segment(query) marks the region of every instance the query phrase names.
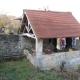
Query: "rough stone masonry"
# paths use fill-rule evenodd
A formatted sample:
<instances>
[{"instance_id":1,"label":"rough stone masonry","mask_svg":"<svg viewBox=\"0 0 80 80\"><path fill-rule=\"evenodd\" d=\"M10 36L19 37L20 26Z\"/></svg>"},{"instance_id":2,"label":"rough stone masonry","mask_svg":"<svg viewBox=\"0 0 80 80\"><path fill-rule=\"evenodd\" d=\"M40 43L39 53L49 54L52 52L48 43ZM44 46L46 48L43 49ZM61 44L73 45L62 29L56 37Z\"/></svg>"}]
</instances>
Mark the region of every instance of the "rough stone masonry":
<instances>
[{"instance_id":1,"label":"rough stone masonry","mask_svg":"<svg viewBox=\"0 0 80 80\"><path fill-rule=\"evenodd\" d=\"M20 36L18 35L11 35L13 34L9 35L5 34L0 34L0 56L1 58L0 59L6 57L7 58L12 57L16 55L18 57L20 54L22 57L23 53L23 50L21 50L20 41Z\"/></svg>"}]
</instances>

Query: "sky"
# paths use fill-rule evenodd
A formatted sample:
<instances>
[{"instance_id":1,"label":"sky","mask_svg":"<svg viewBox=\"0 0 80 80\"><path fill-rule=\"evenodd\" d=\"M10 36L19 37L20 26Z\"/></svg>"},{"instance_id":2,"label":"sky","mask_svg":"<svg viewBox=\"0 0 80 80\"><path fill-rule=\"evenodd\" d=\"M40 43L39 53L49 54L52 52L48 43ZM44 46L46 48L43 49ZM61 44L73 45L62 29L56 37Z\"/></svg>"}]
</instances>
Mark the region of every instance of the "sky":
<instances>
[{"instance_id":1,"label":"sky","mask_svg":"<svg viewBox=\"0 0 80 80\"><path fill-rule=\"evenodd\" d=\"M22 15L23 13L23 9L31 9L35 10L33 9L37 10L41 9L39 10L44 10L45 6L46 8L47 6L48 10L55 11L70 12L72 12L73 16L77 19L78 22L80 22L80 0L0 0L0 13L4 14L4 13L8 15L12 15L18 17Z\"/></svg>"}]
</instances>

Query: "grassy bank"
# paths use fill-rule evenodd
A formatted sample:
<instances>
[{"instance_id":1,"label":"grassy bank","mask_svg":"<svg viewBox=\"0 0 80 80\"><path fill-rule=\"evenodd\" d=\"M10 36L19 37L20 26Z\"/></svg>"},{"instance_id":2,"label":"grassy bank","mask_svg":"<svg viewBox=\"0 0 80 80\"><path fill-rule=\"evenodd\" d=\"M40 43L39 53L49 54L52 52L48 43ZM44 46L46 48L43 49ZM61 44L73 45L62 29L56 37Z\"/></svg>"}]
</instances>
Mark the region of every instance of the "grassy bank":
<instances>
[{"instance_id":1,"label":"grassy bank","mask_svg":"<svg viewBox=\"0 0 80 80\"><path fill-rule=\"evenodd\" d=\"M27 59L23 59L25 60L15 61L13 61L0 63L0 80L70 80L68 79L62 78L57 76L57 73L54 71L46 71L38 70L34 67L33 66Z\"/></svg>"}]
</instances>

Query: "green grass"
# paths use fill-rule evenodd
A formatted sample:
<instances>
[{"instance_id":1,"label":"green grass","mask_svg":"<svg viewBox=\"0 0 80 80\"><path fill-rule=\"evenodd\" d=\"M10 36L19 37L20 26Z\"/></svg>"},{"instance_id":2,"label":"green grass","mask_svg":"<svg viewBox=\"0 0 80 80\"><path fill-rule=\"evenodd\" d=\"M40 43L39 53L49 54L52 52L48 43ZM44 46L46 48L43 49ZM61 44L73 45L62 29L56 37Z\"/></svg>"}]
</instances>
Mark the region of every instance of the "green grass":
<instances>
[{"instance_id":1,"label":"green grass","mask_svg":"<svg viewBox=\"0 0 80 80\"><path fill-rule=\"evenodd\" d=\"M57 74L53 71L46 71L38 70L26 59L18 61L16 61L4 62L0 63L0 80L66 80L68 79L64 79L62 78L57 76Z\"/></svg>"}]
</instances>

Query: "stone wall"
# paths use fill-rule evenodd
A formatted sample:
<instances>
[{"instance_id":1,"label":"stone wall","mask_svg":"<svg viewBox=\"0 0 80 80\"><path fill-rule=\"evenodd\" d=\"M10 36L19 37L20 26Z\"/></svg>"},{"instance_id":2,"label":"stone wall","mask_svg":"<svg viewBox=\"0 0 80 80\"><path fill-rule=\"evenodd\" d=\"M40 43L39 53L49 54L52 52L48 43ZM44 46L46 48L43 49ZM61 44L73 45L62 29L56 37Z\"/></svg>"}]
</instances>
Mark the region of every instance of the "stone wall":
<instances>
[{"instance_id":1,"label":"stone wall","mask_svg":"<svg viewBox=\"0 0 80 80\"><path fill-rule=\"evenodd\" d=\"M80 51L72 51L72 52L60 52L60 53L54 53L49 55L44 55L42 56L42 64L44 65L42 66L43 69L51 69L51 68L56 68L56 69L60 70L60 66L61 66L62 62L66 62L65 67L66 69L70 69L71 70L73 68L77 69L77 65L74 65L76 63L76 64L80 64ZM73 65L74 65L74 66Z\"/></svg>"},{"instance_id":2,"label":"stone wall","mask_svg":"<svg viewBox=\"0 0 80 80\"><path fill-rule=\"evenodd\" d=\"M25 36L22 36L20 40L21 40L21 49L28 49L26 50L31 51L31 49L34 49L35 51L35 39Z\"/></svg>"},{"instance_id":3,"label":"stone wall","mask_svg":"<svg viewBox=\"0 0 80 80\"><path fill-rule=\"evenodd\" d=\"M44 54L42 55L42 59L40 59L41 64L38 64L37 60L38 61L36 57L36 56L33 55L29 53L25 50L24 53L25 53L27 57L34 66L36 66L37 63L40 67L38 67L44 70L48 70L52 68L54 68L58 70L60 70L60 68L63 62L65 62L64 68L62 69L67 70L77 70L78 68L77 64L78 65L80 65L80 51L64 52L56 53L48 54Z\"/></svg>"},{"instance_id":4,"label":"stone wall","mask_svg":"<svg viewBox=\"0 0 80 80\"><path fill-rule=\"evenodd\" d=\"M19 55L23 55L23 50L21 50L20 37L19 35L12 35L0 34L0 57L3 56L3 57L7 56L5 57L10 56Z\"/></svg>"}]
</instances>

